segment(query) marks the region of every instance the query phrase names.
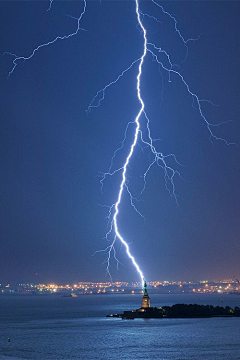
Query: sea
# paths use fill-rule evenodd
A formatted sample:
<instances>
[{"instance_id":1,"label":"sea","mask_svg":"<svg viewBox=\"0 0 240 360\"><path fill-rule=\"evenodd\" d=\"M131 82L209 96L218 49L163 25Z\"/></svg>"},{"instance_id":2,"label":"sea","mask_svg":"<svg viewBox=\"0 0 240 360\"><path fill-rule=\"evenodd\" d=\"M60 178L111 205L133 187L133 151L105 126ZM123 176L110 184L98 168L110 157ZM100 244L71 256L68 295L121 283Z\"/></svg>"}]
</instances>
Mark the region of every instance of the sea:
<instances>
[{"instance_id":1,"label":"sea","mask_svg":"<svg viewBox=\"0 0 240 360\"><path fill-rule=\"evenodd\" d=\"M179 360L240 360L240 318L175 319L145 319L123 320L119 318L107 318L106 315L139 308L141 303L141 294L121 294L81 295L75 298L59 296L60 295L0 295L0 360L7 360L56 360L68 360L72 359L93 360L136 360L140 359ZM240 295L214 294L204 294L160 295L150 295L152 306L172 305L176 303L193 303L235 307L240 305Z\"/></svg>"}]
</instances>

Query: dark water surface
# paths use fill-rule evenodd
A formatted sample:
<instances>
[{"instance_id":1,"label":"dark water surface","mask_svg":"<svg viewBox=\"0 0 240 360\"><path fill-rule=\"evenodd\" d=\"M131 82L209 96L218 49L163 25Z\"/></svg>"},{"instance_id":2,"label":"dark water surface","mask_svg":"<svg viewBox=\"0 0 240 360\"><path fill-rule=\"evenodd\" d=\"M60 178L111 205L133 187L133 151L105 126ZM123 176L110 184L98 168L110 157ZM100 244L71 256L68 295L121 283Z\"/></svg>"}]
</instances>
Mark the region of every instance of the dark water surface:
<instances>
[{"instance_id":1,"label":"dark water surface","mask_svg":"<svg viewBox=\"0 0 240 360\"><path fill-rule=\"evenodd\" d=\"M94 359L119 360L124 359L133 360L137 359L182 360L236 360L240 360L240 318L181 319L144 319L126 320L106 318L106 315L140 307L141 295L85 295L74 298L61 297L57 295L47 296L22 296L16 295L8 296L0 295L0 360L27 359L37 360L44 359L48 360L57 359L61 360L78 359ZM189 303L208 304L224 306L240 306L240 298L235 295L202 295L151 295L152 306L171 305L175 303ZM6 341L11 337L11 342Z\"/></svg>"}]
</instances>

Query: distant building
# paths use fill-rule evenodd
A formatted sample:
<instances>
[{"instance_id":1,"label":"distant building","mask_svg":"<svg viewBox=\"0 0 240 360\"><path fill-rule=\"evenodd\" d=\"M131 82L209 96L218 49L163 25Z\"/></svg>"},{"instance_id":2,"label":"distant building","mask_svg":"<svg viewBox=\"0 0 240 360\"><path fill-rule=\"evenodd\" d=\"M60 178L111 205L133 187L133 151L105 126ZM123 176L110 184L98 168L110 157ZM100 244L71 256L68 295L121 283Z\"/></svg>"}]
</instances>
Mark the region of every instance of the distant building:
<instances>
[{"instance_id":1,"label":"distant building","mask_svg":"<svg viewBox=\"0 0 240 360\"><path fill-rule=\"evenodd\" d=\"M147 284L145 280L144 285L144 293L142 299L142 304L141 308L147 309L145 308L150 308L150 299L148 295L147 288Z\"/></svg>"}]
</instances>

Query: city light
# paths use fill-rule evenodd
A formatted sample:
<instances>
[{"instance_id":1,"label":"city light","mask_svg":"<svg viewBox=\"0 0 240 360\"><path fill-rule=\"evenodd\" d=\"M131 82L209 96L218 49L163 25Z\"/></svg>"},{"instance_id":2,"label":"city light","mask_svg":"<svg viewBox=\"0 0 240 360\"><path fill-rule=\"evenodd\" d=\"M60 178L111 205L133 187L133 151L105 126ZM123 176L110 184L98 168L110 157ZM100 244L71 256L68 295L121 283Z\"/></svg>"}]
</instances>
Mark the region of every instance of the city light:
<instances>
[{"instance_id":1,"label":"city light","mask_svg":"<svg viewBox=\"0 0 240 360\"><path fill-rule=\"evenodd\" d=\"M136 283L120 282L79 282L71 285L69 284L61 284L59 285L54 283L44 284L22 283L17 286L11 286L11 284L0 284L0 293L4 293L41 294L70 295L74 297L74 295L100 295L108 293L113 295L124 294L142 294L141 283L137 282ZM162 281L152 281L148 282L148 288L150 293L160 294L163 293L175 293L179 294L183 293L204 294L240 294L239 282L234 279L223 280L225 279L217 281L199 281L195 282L191 281L170 281L166 280Z\"/></svg>"}]
</instances>

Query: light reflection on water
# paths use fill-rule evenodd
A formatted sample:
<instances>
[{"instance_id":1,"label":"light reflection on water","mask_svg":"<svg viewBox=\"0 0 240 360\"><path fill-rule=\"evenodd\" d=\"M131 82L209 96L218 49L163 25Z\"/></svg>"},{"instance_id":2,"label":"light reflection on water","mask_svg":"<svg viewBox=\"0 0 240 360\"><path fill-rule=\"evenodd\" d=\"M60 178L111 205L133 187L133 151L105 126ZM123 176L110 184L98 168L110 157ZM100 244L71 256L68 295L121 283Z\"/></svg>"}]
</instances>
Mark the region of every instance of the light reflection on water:
<instances>
[{"instance_id":1,"label":"light reflection on water","mask_svg":"<svg viewBox=\"0 0 240 360\"><path fill-rule=\"evenodd\" d=\"M56 296L0 296L0 360L24 359L39 360L45 359L50 360L89 359L133 360L137 359L182 360L214 360L240 360L240 318L181 319L137 319L129 321L113 318L106 318L106 314L121 312L125 310L134 309L140 307L141 295L88 295L75 298L67 298ZM188 303L209 304L223 306L240 306L240 300L238 296L230 295L151 295L152 306L171 305L175 303ZM11 343L6 340L11 337Z\"/></svg>"}]
</instances>

